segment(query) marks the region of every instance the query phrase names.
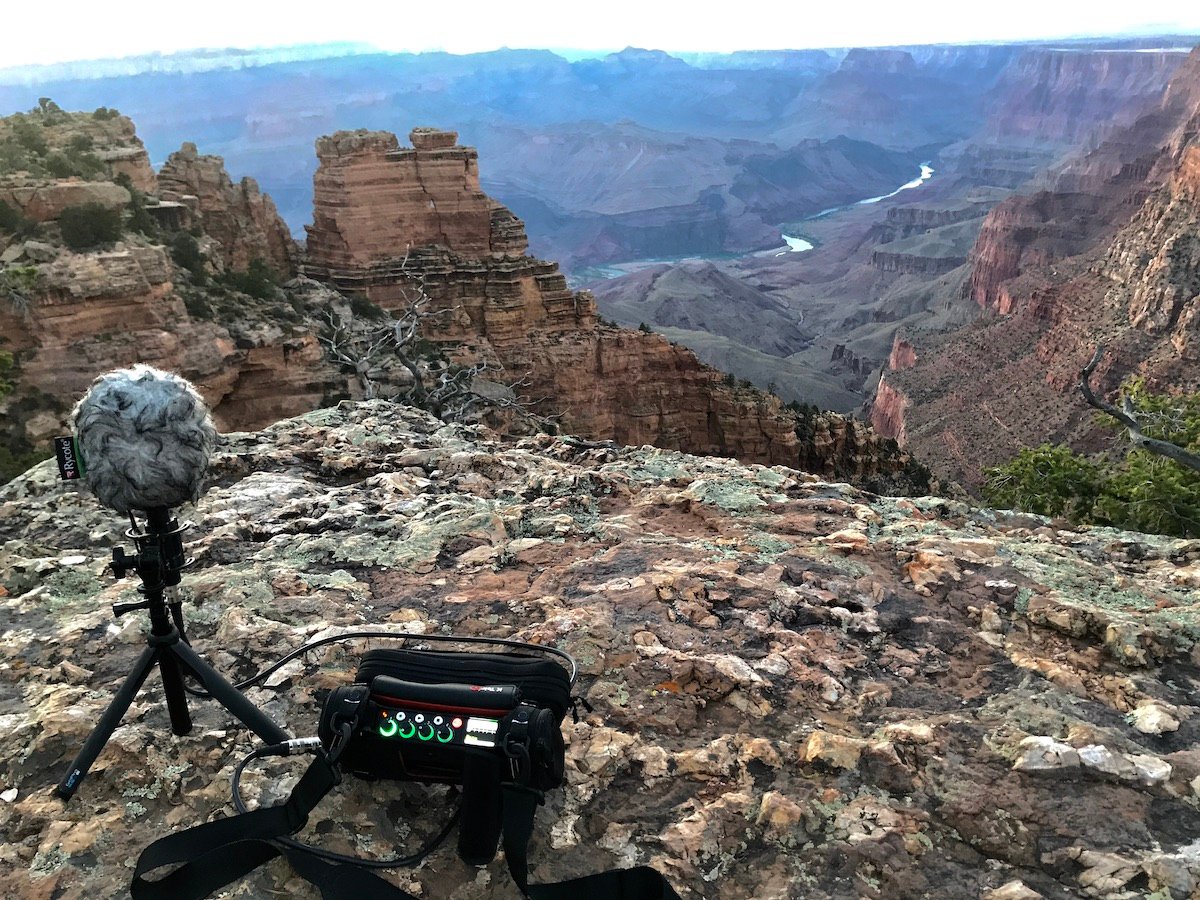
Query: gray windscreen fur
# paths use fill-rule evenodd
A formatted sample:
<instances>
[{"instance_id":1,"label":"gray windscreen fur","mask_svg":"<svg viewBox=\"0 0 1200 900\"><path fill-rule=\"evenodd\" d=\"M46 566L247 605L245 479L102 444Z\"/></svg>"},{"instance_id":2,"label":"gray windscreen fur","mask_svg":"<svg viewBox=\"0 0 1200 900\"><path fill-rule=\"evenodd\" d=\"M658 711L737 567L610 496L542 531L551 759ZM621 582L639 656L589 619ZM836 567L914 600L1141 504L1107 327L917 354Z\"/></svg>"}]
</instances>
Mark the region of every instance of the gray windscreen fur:
<instances>
[{"instance_id":1,"label":"gray windscreen fur","mask_svg":"<svg viewBox=\"0 0 1200 900\"><path fill-rule=\"evenodd\" d=\"M171 373L140 364L131 368L110 372L98 377L72 412L73 429L82 451L87 473L87 482L101 504L122 513L164 507L170 508L196 499L218 435L202 398L188 381Z\"/></svg>"}]
</instances>

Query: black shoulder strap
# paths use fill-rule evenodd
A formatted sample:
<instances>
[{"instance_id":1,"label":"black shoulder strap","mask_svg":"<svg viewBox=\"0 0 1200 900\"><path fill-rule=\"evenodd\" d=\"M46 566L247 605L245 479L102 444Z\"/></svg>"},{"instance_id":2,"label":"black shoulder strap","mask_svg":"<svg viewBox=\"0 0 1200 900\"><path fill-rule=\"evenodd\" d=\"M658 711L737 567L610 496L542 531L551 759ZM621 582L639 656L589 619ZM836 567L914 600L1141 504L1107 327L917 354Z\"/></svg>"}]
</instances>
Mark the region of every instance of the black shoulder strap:
<instances>
[{"instance_id":1,"label":"black shoulder strap","mask_svg":"<svg viewBox=\"0 0 1200 900\"><path fill-rule=\"evenodd\" d=\"M536 885L528 885L527 845L532 834L536 808L542 801L542 792L508 782L503 789L503 850L510 873L523 895L531 900L681 900L661 873L647 865L625 870L611 870L561 882Z\"/></svg>"},{"instance_id":2,"label":"black shoulder strap","mask_svg":"<svg viewBox=\"0 0 1200 900\"><path fill-rule=\"evenodd\" d=\"M317 754L285 803L208 823L156 840L139 856L131 889L133 900L200 900L278 856L284 856L296 872L319 889L324 900L418 900L363 867L325 862L312 854L272 840L298 832L307 822L309 813L339 780L337 769L323 754ZM661 874L649 867L608 871L563 882L529 886L527 875L527 849L541 792L515 785L505 785L503 796L503 847L511 875L528 900L681 900ZM144 876L157 869L175 865L179 868L153 882Z\"/></svg>"}]
</instances>

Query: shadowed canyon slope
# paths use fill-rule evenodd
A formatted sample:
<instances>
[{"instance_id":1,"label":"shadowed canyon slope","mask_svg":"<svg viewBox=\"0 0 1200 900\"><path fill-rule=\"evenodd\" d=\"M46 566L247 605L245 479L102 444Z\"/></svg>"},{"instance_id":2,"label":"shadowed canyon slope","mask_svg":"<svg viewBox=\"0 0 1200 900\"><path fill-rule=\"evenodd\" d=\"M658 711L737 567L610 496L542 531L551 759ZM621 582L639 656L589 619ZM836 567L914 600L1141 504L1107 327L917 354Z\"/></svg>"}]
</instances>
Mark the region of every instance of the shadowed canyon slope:
<instances>
[{"instance_id":1,"label":"shadowed canyon slope","mask_svg":"<svg viewBox=\"0 0 1200 900\"><path fill-rule=\"evenodd\" d=\"M315 411L258 433L225 435L187 539L197 563L184 574L190 637L197 650L231 678L245 677L308 638L364 625L413 634L444 632L510 637L561 647L581 661L579 690L593 710L567 725L566 783L539 811L530 857L535 884L641 862L658 866L688 899L766 900L1078 898L1191 897L1200 885L1200 609L1200 543L1097 529L1060 532L1041 519L980 510L937 498L887 499L781 467L767 468L649 448L590 448L546 436L505 444L401 406L378 401ZM135 857L154 837L229 813L229 775L254 742L219 706L193 700L194 732L172 738L156 678L143 692L69 806L49 793L143 644L137 615L110 625L109 603L133 595L102 570L126 523L58 483L49 462L0 489L0 628L7 658L0 670L0 819L6 834L0 889L9 898L123 896ZM303 838L338 851L383 856L417 844L450 814L441 790L347 778L318 809ZM348 679L363 646L312 653L247 695L296 735L312 734L323 693ZM383 873L431 900L516 898L499 862L484 875L456 860L452 841L417 870ZM304 761L278 759L251 767L242 784L251 803L276 803ZM283 866L260 868L243 888L252 896L312 896Z\"/></svg>"},{"instance_id":2,"label":"shadowed canyon slope","mask_svg":"<svg viewBox=\"0 0 1200 900\"><path fill-rule=\"evenodd\" d=\"M990 215L972 252L969 296L983 310L983 320L964 329L938 335L911 333L897 339L907 346L903 362L885 375L871 415L875 425L938 461L942 471L975 484L983 467L1004 461L1021 447L1052 439L1090 447L1096 439L1096 424L1074 389L1080 371L1099 341L1109 349L1099 371L1103 386L1110 391L1130 372L1145 375L1155 390L1192 387L1200 371L1195 341L1195 317L1200 314L1198 177L1200 109L1200 51L1195 51L1177 72L1158 106L1126 128L1115 132L1094 150L1062 167L1049 189L1003 202Z\"/></svg>"}]
</instances>

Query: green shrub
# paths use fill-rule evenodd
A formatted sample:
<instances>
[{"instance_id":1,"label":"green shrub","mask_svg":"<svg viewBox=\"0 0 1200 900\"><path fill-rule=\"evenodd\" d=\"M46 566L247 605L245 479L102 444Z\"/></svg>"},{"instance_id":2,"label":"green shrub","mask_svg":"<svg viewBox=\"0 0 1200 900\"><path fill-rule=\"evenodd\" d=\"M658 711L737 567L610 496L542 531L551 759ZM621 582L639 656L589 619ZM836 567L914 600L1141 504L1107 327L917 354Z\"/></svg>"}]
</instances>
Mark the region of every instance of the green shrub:
<instances>
[{"instance_id":1,"label":"green shrub","mask_svg":"<svg viewBox=\"0 0 1200 900\"><path fill-rule=\"evenodd\" d=\"M145 195L135 187L128 173L120 173L115 180L130 193L131 198L127 206L128 216L126 223L128 230L140 233L149 237L158 237L159 231L157 223L146 209Z\"/></svg>"},{"instance_id":2,"label":"green shrub","mask_svg":"<svg viewBox=\"0 0 1200 900\"><path fill-rule=\"evenodd\" d=\"M43 162L48 173L56 178L68 178L74 175L78 174L74 165L64 154L57 152L52 152L47 155Z\"/></svg>"},{"instance_id":3,"label":"green shrub","mask_svg":"<svg viewBox=\"0 0 1200 900\"><path fill-rule=\"evenodd\" d=\"M266 262L260 256L251 260L246 271L226 273L222 280L231 288L240 292L259 299L270 299L275 293L277 278Z\"/></svg>"},{"instance_id":4,"label":"green shrub","mask_svg":"<svg viewBox=\"0 0 1200 900\"><path fill-rule=\"evenodd\" d=\"M638 326L638 331L645 333L652 333L652 328L645 322L640 322Z\"/></svg>"},{"instance_id":5,"label":"green shrub","mask_svg":"<svg viewBox=\"0 0 1200 900\"><path fill-rule=\"evenodd\" d=\"M1064 515L1079 523L1095 523L1139 531L1189 537L1200 536L1200 472L1180 465L1167 458L1136 447L1118 462L1083 457L1062 446L1043 445L1033 449L1026 448L1007 464L987 470L983 497L993 504L1045 515ZM1142 381L1133 381L1124 390L1134 403L1136 417L1146 436L1170 442L1193 452L1200 451L1200 392L1174 396L1148 394ZM1107 418L1112 427L1121 427Z\"/></svg>"},{"instance_id":6,"label":"green shrub","mask_svg":"<svg viewBox=\"0 0 1200 900\"><path fill-rule=\"evenodd\" d=\"M1047 516L1066 516L1076 522L1089 521L1104 480L1098 466L1064 446L1044 444L1036 448L1023 448L1009 463L985 471L984 497L991 504Z\"/></svg>"},{"instance_id":7,"label":"green shrub","mask_svg":"<svg viewBox=\"0 0 1200 900\"><path fill-rule=\"evenodd\" d=\"M64 209L58 220L63 239L69 248L79 251L114 242L120 238L122 231L122 218L120 210L107 208L96 202Z\"/></svg>"},{"instance_id":8,"label":"green shrub","mask_svg":"<svg viewBox=\"0 0 1200 900\"><path fill-rule=\"evenodd\" d=\"M44 157L50 151L41 128L24 116L18 116L10 120L13 136L17 143L25 150L37 157Z\"/></svg>"},{"instance_id":9,"label":"green shrub","mask_svg":"<svg viewBox=\"0 0 1200 900\"><path fill-rule=\"evenodd\" d=\"M20 212L5 201L0 200L0 231L6 231L21 236L25 236L32 233L37 224L26 218Z\"/></svg>"},{"instance_id":10,"label":"green shrub","mask_svg":"<svg viewBox=\"0 0 1200 900\"><path fill-rule=\"evenodd\" d=\"M207 279L204 256L195 237L186 232L177 232L171 240L170 250L173 261L181 268L191 273L196 284L203 284Z\"/></svg>"},{"instance_id":11,"label":"green shrub","mask_svg":"<svg viewBox=\"0 0 1200 900\"><path fill-rule=\"evenodd\" d=\"M350 293L346 295L349 301L350 309L356 318L371 320L380 320L388 318L387 312L371 301L364 295L357 293Z\"/></svg>"},{"instance_id":12,"label":"green shrub","mask_svg":"<svg viewBox=\"0 0 1200 900\"><path fill-rule=\"evenodd\" d=\"M13 385L10 379L14 366L12 354L4 351L0 351L0 400L11 392Z\"/></svg>"}]
</instances>

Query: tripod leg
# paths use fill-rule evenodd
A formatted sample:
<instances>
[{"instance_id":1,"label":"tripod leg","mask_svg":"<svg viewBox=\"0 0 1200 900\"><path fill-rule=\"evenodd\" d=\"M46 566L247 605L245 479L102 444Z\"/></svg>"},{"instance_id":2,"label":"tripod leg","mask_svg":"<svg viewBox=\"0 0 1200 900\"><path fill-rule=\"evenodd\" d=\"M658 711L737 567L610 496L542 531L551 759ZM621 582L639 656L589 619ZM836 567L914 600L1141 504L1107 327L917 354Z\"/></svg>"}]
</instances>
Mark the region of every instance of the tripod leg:
<instances>
[{"instance_id":1,"label":"tripod leg","mask_svg":"<svg viewBox=\"0 0 1200 900\"><path fill-rule=\"evenodd\" d=\"M206 662L187 644L180 642L163 648L164 654L173 654L179 657L179 661L198 678L212 696L263 740L270 744L282 743L291 739L290 735L276 724Z\"/></svg>"},{"instance_id":2,"label":"tripod leg","mask_svg":"<svg viewBox=\"0 0 1200 900\"><path fill-rule=\"evenodd\" d=\"M69 800L73 795L97 758L153 668L159 653L158 647L147 647L140 655L135 666L123 683L72 763L66 776L54 791L62 800Z\"/></svg>"},{"instance_id":3,"label":"tripod leg","mask_svg":"<svg viewBox=\"0 0 1200 900\"><path fill-rule=\"evenodd\" d=\"M167 705L173 733L180 736L190 733L192 726L179 660L171 652L171 645L166 645L158 656L158 663L162 678Z\"/></svg>"}]
</instances>

